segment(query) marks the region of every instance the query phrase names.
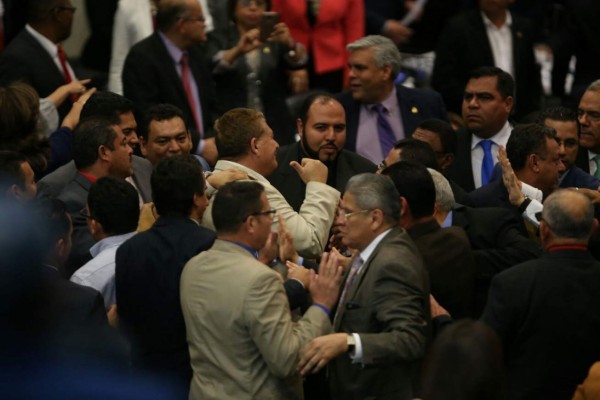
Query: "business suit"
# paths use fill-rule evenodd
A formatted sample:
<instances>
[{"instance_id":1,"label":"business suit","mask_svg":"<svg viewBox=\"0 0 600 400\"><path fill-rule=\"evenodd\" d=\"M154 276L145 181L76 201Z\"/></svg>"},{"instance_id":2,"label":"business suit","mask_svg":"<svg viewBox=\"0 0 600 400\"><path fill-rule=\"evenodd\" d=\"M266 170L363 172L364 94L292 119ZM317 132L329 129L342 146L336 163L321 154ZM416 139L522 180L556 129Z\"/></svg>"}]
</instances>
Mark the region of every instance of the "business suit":
<instances>
[{"instance_id":1,"label":"business suit","mask_svg":"<svg viewBox=\"0 0 600 400\"><path fill-rule=\"evenodd\" d=\"M600 298L597 293L600 282L600 264L586 250L570 249L549 248L549 251L540 258L516 266L498 275L492 282L488 304L481 319L495 330L502 341L508 382L508 399L560 399L571 398L577 385L585 379L588 368L600 358L600 315L597 311L600 306Z\"/></svg>"},{"instance_id":2,"label":"business suit","mask_svg":"<svg viewBox=\"0 0 600 400\"><path fill-rule=\"evenodd\" d=\"M342 354L329 363L329 377L333 399L353 400L374 398L386 400L412 399L411 380L416 372L417 365L423 356L429 331L429 284L427 272L423 265L418 249L406 231L400 228L392 228L375 249L349 287L343 303L339 303L334 328L336 332L358 333L362 342L363 363L353 363L348 354Z\"/></svg>"},{"instance_id":3,"label":"business suit","mask_svg":"<svg viewBox=\"0 0 600 400\"><path fill-rule=\"evenodd\" d=\"M215 233L200 226L189 218L183 217L160 217L149 230L138 234L122 244L117 251L115 259L115 273L116 297L120 322L132 341L133 367L141 370L152 371L166 377L170 377L183 388L187 389L191 375L184 323L179 297L179 283L182 269L189 259L212 246L215 239Z\"/></svg>"},{"instance_id":4,"label":"business suit","mask_svg":"<svg viewBox=\"0 0 600 400\"><path fill-rule=\"evenodd\" d=\"M567 170L561 178L559 185L560 188L571 188L569 187L586 188L596 190L600 187L600 180L597 178L584 171L580 168L574 165Z\"/></svg>"},{"instance_id":5,"label":"business suit","mask_svg":"<svg viewBox=\"0 0 600 400\"><path fill-rule=\"evenodd\" d=\"M24 81L33 87L41 98L47 97L60 86L66 84L65 78L62 71L58 69L51 56L33 36L24 28L23 28L19 34L13 39L9 45L0 55L0 84L5 85L18 80ZM58 107L59 116L61 120L67 115L71 108L72 103L69 98Z\"/></svg>"},{"instance_id":6,"label":"business suit","mask_svg":"<svg viewBox=\"0 0 600 400\"><path fill-rule=\"evenodd\" d=\"M318 258L324 250L327 243L329 231L335 217L335 211L339 202L340 194L336 189L318 182L308 182L305 200L299 212L294 211L282 194L264 177L253 170L235 162L219 160L215 166L214 172L232 169L239 169L248 174L250 179L257 181L264 186L266 195L271 207L277 210L284 220L287 228L293 237L296 249L300 255L306 258ZM202 224L207 227L214 230L211 213L214 195L203 217ZM278 223L274 220L274 229L278 230Z\"/></svg>"},{"instance_id":7,"label":"business suit","mask_svg":"<svg viewBox=\"0 0 600 400\"><path fill-rule=\"evenodd\" d=\"M495 65L493 55L482 16L478 9L463 12L452 18L446 25L441 35L436 48L436 56L432 78L432 87L441 94L448 109L460 115L463 93L468 80L468 73L478 67ZM514 76L516 91L514 114L517 120L528 114L539 109L541 90L541 82L540 73L534 58L532 26L528 20L512 13L512 24L510 28L512 35L512 47Z\"/></svg>"},{"instance_id":8,"label":"business suit","mask_svg":"<svg viewBox=\"0 0 600 400\"><path fill-rule=\"evenodd\" d=\"M475 260L466 234L461 228L451 227L442 229L434 219L430 221L415 225L408 229L408 233L417 246L423 259L423 263L429 274L431 293L450 313L455 318L474 318L474 310L476 269Z\"/></svg>"},{"instance_id":9,"label":"business suit","mask_svg":"<svg viewBox=\"0 0 600 400\"><path fill-rule=\"evenodd\" d=\"M150 36L134 45L129 52L125 60L122 73L123 92L125 96L136 104L138 112L142 113L153 105L161 103L170 103L181 109L187 126L191 128L196 126L194 115L190 106L180 77L177 72L176 66L157 31ZM200 45L194 45L188 49L190 69L198 88L202 111L202 118L205 137L212 136L212 126L216 113L214 107L214 84L209 70L204 47ZM195 148L199 139L199 133L192 128L192 137Z\"/></svg>"},{"instance_id":10,"label":"business suit","mask_svg":"<svg viewBox=\"0 0 600 400\"><path fill-rule=\"evenodd\" d=\"M285 198L295 211L299 211L303 203L306 196L306 185L295 170L289 165L292 160L301 163L302 158L312 158L305 153L299 142L287 146L280 147L277 152L278 168L267 178L270 182ZM357 154L344 149L342 149L338 154L336 159L331 163L325 164L329 167L327 184L335 188L340 192L344 192L346 184L351 177L357 174L371 172L375 172L377 168L372 162Z\"/></svg>"},{"instance_id":11,"label":"business suit","mask_svg":"<svg viewBox=\"0 0 600 400\"><path fill-rule=\"evenodd\" d=\"M440 95L433 91L428 90L408 88L400 85L396 85L396 93L401 115L404 133L405 137L410 137L420 122L426 119L433 118L437 118L446 121L448 120L444 104ZM360 116L361 102L353 99L350 92L346 92L338 96L338 99L345 109L347 126L346 131L347 136L345 148L350 151L357 152L356 145ZM379 140L376 132L372 132L373 140Z\"/></svg>"},{"instance_id":12,"label":"business suit","mask_svg":"<svg viewBox=\"0 0 600 400\"><path fill-rule=\"evenodd\" d=\"M191 360L194 376L191 384L190 399L302 399L296 368L300 351L311 339L331 332L331 324L326 313L318 307L310 307L297 323L292 322L289 307L283 287L276 274L266 266L255 259L249 251L234 243L218 239L211 249L193 258L186 264L181 279L181 303L186 325Z\"/></svg>"},{"instance_id":13,"label":"business suit","mask_svg":"<svg viewBox=\"0 0 600 400\"><path fill-rule=\"evenodd\" d=\"M472 137L472 133L465 128L461 128L456 133L456 138L457 144L454 162L451 164L446 173L447 177L455 182L468 193L475 190L475 183L473 175L471 147Z\"/></svg>"}]
</instances>

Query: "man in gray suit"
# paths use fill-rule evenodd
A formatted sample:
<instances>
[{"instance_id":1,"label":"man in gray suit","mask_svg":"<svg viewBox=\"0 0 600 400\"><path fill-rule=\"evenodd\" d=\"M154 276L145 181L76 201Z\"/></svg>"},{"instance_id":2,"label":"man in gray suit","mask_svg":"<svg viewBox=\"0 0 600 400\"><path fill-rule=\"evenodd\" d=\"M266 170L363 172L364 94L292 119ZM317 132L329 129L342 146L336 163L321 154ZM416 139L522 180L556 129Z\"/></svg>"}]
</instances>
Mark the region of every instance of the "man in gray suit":
<instances>
[{"instance_id":1,"label":"man in gray suit","mask_svg":"<svg viewBox=\"0 0 600 400\"><path fill-rule=\"evenodd\" d=\"M271 208L264 186L257 182L238 181L224 185L216 194L212 210L212 215L218 238L211 249L191 259L184 268L181 278L180 294L194 376L190 387L190 399L302 399L302 392L296 366L300 349L313 338L331 332L330 311L336 303L342 271L335 256L324 253L317 278L312 272L309 289L314 303L297 323L292 321L286 294L278 274L257 259L258 251L267 243L276 210Z\"/></svg>"},{"instance_id":2,"label":"man in gray suit","mask_svg":"<svg viewBox=\"0 0 600 400\"><path fill-rule=\"evenodd\" d=\"M398 226L401 213L400 197L390 177L366 173L355 176L349 180L340 206L337 220L343 244L357 250L346 273L345 285L340 298L334 320L334 329L336 333L314 339L302 352L298 367L303 375L319 370L329 363L329 379L333 399L372 399L393 400L413 398L411 380L414 376L418 362L423 358L428 333L429 281L416 245L405 230Z\"/></svg>"}]
</instances>

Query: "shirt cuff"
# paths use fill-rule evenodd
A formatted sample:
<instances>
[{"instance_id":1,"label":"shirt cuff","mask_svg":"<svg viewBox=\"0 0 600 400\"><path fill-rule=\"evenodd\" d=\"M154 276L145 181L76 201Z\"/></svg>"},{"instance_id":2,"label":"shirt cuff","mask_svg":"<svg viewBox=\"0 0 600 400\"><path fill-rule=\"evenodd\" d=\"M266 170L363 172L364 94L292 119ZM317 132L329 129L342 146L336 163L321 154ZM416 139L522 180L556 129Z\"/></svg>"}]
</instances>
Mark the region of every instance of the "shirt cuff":
<instances>
[{"instance_id":1,"label":"shirt cuff","mask_svg":"<svg viewBox=\"0 0 600 400\"><path fill-rule=\"evenodd\" d=\"M536 216L536 214L541 212L543 209L543 205L538 200L534 199L532 199L530 203L525 210L522 215L523 217L529 221L534 225L537 227L539 226L540 222Z\"/></svg>"},{"instance_id":2,"label":"shirt cuff","mask_svg":"<svg viewBox=\"0 0 600 400\"><path fill-rule=\"evenodd\" d=\"M359 334L355 333L351 333L355 341L355 349L353 353L351 352L349 355L352 360L353 365L354 364L363 362L363 352L361 340Z\"/></svg>"},{"instance_id":3,"label":"shirt cuff","mask_svg":"<svg viewBox=\"0 0 600 400\"><path fill-rule=\"evenodd\" d=\"M527 197L531 198L532 200L536 200L540 203L543 199L543 195L542 191L532 186L525 183L526 182L521 182L522 184L521 189L521 193Z\"/></svg>"}]
</instances>

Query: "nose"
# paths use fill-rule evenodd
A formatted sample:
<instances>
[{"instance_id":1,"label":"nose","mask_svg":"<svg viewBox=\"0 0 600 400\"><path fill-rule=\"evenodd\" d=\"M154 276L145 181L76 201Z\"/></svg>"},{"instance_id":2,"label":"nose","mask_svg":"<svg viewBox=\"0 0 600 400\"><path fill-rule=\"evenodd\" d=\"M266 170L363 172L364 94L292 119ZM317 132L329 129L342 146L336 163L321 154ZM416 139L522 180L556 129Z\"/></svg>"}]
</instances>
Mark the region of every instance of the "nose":
<instances>
[{"instance_id":1,"label":"nose","mask_svg":"<svg viewBox=\"0 0 600 400\"><path fill-rule=\"evenodd\" d=\"M335 132L333 127L331 127L326 131L325 138L328 141L334 141L335 139Z\"/></svg>"},{"instance_id":2,"label":"nose","mask_svg":"<svg viewBox=\"0 0 600 400\"><path fill-rule=\"evenodd\" d=\"M181 147L177 141L176 139L171 139L169 142L168 152L179 154L181 151Z\"/></svg>"},{"instance_id":3,"label":"nose","mask_svg":"<svg viewBox=\"0 0 600 400\"><path fill-rule=\"evenodd\" d=\"M588 121L587 117L587 113L583 112L581 112L578 116L578 121L580 125L585 125L587 126Z\"/></svg>"},{"instance_id":4,"label":"nose","mask_svg":"<svg viewBox=\"0 0 600 400\"><path fill-rule=\"evenodd\" d=\"M479 102L476 96L474 96L468 100L468 107L471 108L478 108L479 106Z\"/></svg>"}]
</instances>

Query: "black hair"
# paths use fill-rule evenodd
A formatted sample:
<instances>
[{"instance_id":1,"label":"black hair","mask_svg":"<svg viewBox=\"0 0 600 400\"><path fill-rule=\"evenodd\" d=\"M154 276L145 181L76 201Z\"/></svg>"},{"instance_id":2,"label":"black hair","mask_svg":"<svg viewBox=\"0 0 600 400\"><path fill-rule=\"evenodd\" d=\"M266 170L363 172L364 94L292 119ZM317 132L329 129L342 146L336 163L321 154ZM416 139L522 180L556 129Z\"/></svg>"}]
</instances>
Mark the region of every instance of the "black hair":
<instances>
[{"instance_id":1,"label":"black hair","mask_svg":"<svg viewBox=\"0 0 600 400\"><path fill-rule=\"evenodd\" d=\"M540 124L525 124L518 125L513 129L506 146L507 156L514 170L520 170L525 167L528 158L531 154L536 153L543 157L546 157L546 139L556 139L556 134L555 130Z\"/></svg>"},{"instance_id":2,"label":"black hair","mask_svg":"<svg viewBox=\"0 0 600 400\"><path fill-rule=\"evenodd\" d=\"M15 184L23 188L25 185L25 177L21 167L24 162L27 162L27 158L22 153L4 150L0 150L0 197L4 196L8 189Z\"/></svg>"},{"instance_id":3,"label":"black hair","mask_svg":"<svg viewBox=\"0 0 600 400\"><path fill-rule=\"evenodd\" d=\"M82 108L80 118L81 121L91 117L99 117L111 120L114 124L118 124L120 120L120 115L129 112L134 112L134 103L130 100L116 93L105 91L98 91L91 95Z\"/></svg>"},{"instance_id":4,"label":"black hair","mask_svg":"<svg viewBox=\"0 0 600 400\"><path fill-rule=\"evenodd\" d=\"M457 142L456 134L452 127L448 122L438 119L433 118L424 120L417 125L417 128L435 133L439 137L443 152L447 153L456 154Z\"/></svg>"},{"instance_id":5,"label":"black hair","mask_svg":"<svg viewBox=\"0 0 600 400\"><path fill-rule=\"evenodd\" d=\"M107 235L119 235L135 231L138 223L140 212L138 194L134 187L126 181L118 178L106 176L99 179L90 187L87 202L91 217L101 224L104 231Z\"/></svg>"},{"instance_id":6,"label":"black hair","mask_svg":"<svg viewBox=\"0 0 600 400\"><path fill-rule=\"evenodd\" d=\"M474 69L468 75L468 80L481 78L488 77L497 77L496 89L505 100L508 97L515 97L515 83L513 77L507 72L497 67L489 66L485 66Z\"/></svg>"},{"instance_id":7,"label":"black hair","mask_svg":"<svg viewBox=\"0 0 600 400\"><path fill-rule=\"evenodd\" d=\"M74 131L73 148L72 152L74 161L77 169L81 170L94 164L98 158L98 150L100 146L106 146L109 150L114 150L114 142L117 135L112 126L117 124L107 119L103 118L90 118L79 123Z\"/></svg>"},{"instance_id":8,"label":"black hair","mask_svg":"<svg viewBox=\"0 0 600 400\"><path fill-rule=\"evenodd\" d=\"M212 217L215 228L218 233L233 233L237 232L241 224L253 213L261 211L261 195L264 191L264 187L259 182L245 181L235 181L225 185L219 189L215 197L212 210Z\"/></svg>"},{"instance_id":9,"label":"black hair","mask_svg":"<svg viewBox=\"0 0 600 400\"><path fill-rule=\"evenodd\" d=\"M401 161L391 165L382 171L382 174L390 177L394 184L400 196L405 198L410 208L411 213L414 218L421 218L433 215L436 196L435 187L432 177L427 168L417 163L406 161Z\"/></svg>"},{"instance_id":10,"label":"black hair","mask_svg":"<svg viewBox=\"0 0 600 400\"><path fill-rule=\"evenodd\" d=\"M422 165L428 168L436 169L438 168L437 159L434 151L428 143L412 138L405 138L397 142L393 147L397 149L401 149L400 160L414 162Z\"/></svg>"},{"instance_id":11,"label":"black hair","mask_svg":"<svg viewBox=\"0 0 600 400\"><path fill-rule=\"evenodd\" d=\"M188 128L183 113L181 109L171 104L157 104L150 107L144 114L142 118L142 122L139 127L139 135L148 141L148 136L150 129L150 124L154 121L163 121L172 119L178 117L182 120L187 131Z\"/></svg>"}]
</instances>

